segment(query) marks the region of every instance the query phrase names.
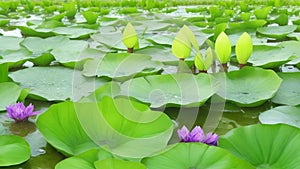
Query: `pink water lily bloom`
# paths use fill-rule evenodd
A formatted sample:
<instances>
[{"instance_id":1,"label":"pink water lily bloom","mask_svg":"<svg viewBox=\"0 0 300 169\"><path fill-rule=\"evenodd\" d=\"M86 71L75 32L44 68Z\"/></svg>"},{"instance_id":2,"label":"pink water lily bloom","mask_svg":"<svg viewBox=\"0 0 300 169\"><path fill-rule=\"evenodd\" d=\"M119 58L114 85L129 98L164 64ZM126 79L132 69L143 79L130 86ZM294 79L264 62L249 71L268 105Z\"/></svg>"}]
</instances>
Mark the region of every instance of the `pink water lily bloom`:
<instances>
[{"instance_id":1,"label":"pink water lily bloom","mask_svg":"<svg viewBox=\"0 0 300 169\"><path fill-rule=\"evenodd\" d=\"M179 139L182 141L180 142L201 142L209 145L216 146L217 144L218 139L218 135L211 132L205 135L201 127L200 126L196 126L191 132L185 127L187 126L183 126L182 128L177 131Z\"/></svg>"},{"instance_id":2,"label":"pink water lily bloom","mask_svg":"<svg viewBox=\"0 0 300 169\"><path fill-rule=\"evenodd\" d=\"M15 122L26 121L31 116L36 115L40 112L36 111L34 113L34 105L31 104L31 103L26 107L22 102L18 102L15 104L10 104L10 105L6 107L7 115L10 118L15 120Z\"/></svg>"}]
</instances>

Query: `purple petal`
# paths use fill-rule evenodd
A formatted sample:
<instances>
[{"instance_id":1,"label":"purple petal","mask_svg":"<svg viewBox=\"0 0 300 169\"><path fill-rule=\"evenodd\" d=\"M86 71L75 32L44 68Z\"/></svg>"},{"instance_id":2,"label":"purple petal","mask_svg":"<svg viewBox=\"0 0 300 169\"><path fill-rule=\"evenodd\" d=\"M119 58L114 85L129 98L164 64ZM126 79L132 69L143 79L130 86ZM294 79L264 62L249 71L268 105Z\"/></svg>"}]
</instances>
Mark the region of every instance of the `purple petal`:
<instances>
[{"instance_id":1,"label":"purple petal","mask_svg":"<svg viewBox=\"0 0 300 169\"><path fill-rule=\"evenodd\" d=\"M213 134L212 132L209 132L206 136L203 142L209 145L216 146L217 146L218 136L217 134Z\"/></svg>"},{"instance_id":2,"label":"purple petal","mask_svg":"<svg viewBox=\"0 0 300 169\"><path fill-rule=\"evenodd\" d=\"M204 133L201 127L200 126L196 126L191 132L189 136L191 142L202 142L200 141L204 140L205 136L204 138Z\"/></svg>"},{"instance_id":3,"label":"purple petal","mask_svg":"<svg viewBox=\"0 0 300 169\"><path fill-rule=\"evenodd\" d=\"M33 113L34 107L31 103L26 107L25 106L22 102L19 102L14 105L10 105L6 107L7 112L7 116L10 118L14 119L16 122L21 121L27 120L30 116L35 115L39 113L38 111Z\"/></svg>"},{"instance_id":4,"label":"purple petal","mask_svg":"<svg viewBox=\"0 0 300 169\"><path fill-rule=\"evenodd\" d=\"M180 140L185 142L188 141L189 134L189 130L185 127L187 126L183 126L182 128L177 130L178 136Z\"/></svg>"}]
</instances>

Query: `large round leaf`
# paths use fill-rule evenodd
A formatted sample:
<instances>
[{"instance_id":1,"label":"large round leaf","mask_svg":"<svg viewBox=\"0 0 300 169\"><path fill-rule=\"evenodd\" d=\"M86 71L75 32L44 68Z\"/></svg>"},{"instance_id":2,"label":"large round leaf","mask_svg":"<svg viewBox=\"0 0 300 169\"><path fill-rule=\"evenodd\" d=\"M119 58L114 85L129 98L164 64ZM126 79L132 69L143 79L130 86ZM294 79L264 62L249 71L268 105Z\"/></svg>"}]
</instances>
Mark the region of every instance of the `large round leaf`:
<instances>
[{"instance_id":1,"label":"large round leaf","mask_svg":"<svg viewBox=\"0 0 300 169\"><path fill-rule=\"evenodd\" d=\"M20 44L20 42L24 39L22 38L15 37L5 36L0 36L0 52L2 52L6 50L18 50L22 47L18 44Z\"/></svg>"},{"instance_id":2,"label":"large round leaf","mask_svg":"<svg viewBox=\"0 0 300 169\"><path fill-rule=\"evenodd\" d=\"M89 78L82 76L80 71L66 68L62 67L32 67L34 68L29 68L21 70L14 72L9 75L13 80L20 83L21 87L30 89L30 96L36 99L47 100L51 101L71 99L74 100L79 100L83 96L87 95L99 86L103 85L106 81L102 79Z\"/></svg>"},{"instance_id":3,"label":"large round leaf","mask_svg":"<svg viewBox=\"0 0 300 169\"><path fill-rule=\"evenodd\" d=\"M30 148L28 143L22 138L18 136L10 135L1 135L0 138L0 150L1 148L0 155L0 168L1 166L5 166L16 165L22 163L26 161L30 158Z\"/></svg>"},{"instance_id":4,"label":"large round leaf","mask_svg":"<svg viewBox=\"0 0 300 169\"><path fill-rule=\"evenodd\" d=\"M100 148L96 149L92 149L85 152L79 155L72 157L66 159L58 163L55 167L55 169L64 169L68 168L77 169L95 169L94 164L94 162L108 158L112 158L112 154Z\"/></svg>"},{"instance_id":5,"label":"large round leaf","mask_svg":"<svg viewBox=\"0 0 300 169\"><path fill-rule=\"evenodd\" d=\"M280 79L274 71L270 70L265 70L261 68L253 67L244 67L243 69L236 71L232 71L226 74L225 81L224 80L225 86L225 91L218 92L218 95L227 100L235 103L240 106L245 107L253 107L258 106L262 104L267 100L273 97L279 88L282 80Z\"/></svg>"},{"instance_id":6,"label":"large round leaf","mask_svg":"<svg viewBox=\"0 0 300 169\"><path fill-rule=\"evenodd\" d=\"M180 144L173 145L167 150L160 154L150 157L143 159L142 162L146 165L148 169L197 169L228 169L236 168L251 169L255 169L250 164L243 160L239 159L228 152L220 148L214 146L210 146L200 143L178 143Z\"/></svg>"},{"instance_id":7,"label":"large round leaf","mask_svg":"<svg viewBox=\"0 0 300 169\"><path fill-rule=\"evenodd\" d=\"M142 73L143 74L147 74L159 71L162 67L162 65L160 62L156 62L152 61L150 56L140 54L118 53L116 54L109 54L105 55L103 59L96 59L87 61L84 66L83 74L86 76L94 76L96 75L100 77L102 76L106 76L115 79L127 79L138 75Z\"/></svg>"},{"instance_id":8,"label":"large round leaf","mask_svg":"<svg viewBox=\"0 0 300 169\"><path fill-rule=\"evenodd\" d=\"M278 67L290 61L291 60L292 52L291 54L290 50L286 50L279 46L273 46L257 45L259 46L254 46L252 55L251 56L248 61L248 62L253 64L253 66L259 66L265 68L273 68Z\"/></svg>"},{"instance_id":9,"label":"large round leaf","mask_svg":"<svg viewBox=\"0 0 300 169\"><path fill-rule=\"evenodd\" d=\"M97 146L87 135L81 126L77 117L76 110L72 102L64 102L57 104L53 105L45 112L39 116L36 123L37 127L46 139L48 143L49 143L54 147L66 155L76 155L88 150Z\"/></svg>"},{"instance_id":10,"label":"large round leaf","mask_svg":"<svg viewBox=\"0 0 300 169\"><path fill-rule=\"evenodd\" d=\"M273 102L280 104L291 105L300 105L300 90L299 86L300 82L300 72L292 72L288 73L278 73L279 77L280 77L284 80L283 81L278 91L272 101Z\"/></svg>"},{"instance_id":11,"label":"large round leaf","mask_svg":"<svg viewBox=\"0 0 300 169\"><path fill-rule=\"evenodd\" d=\"M15 103L18 99L21 93L22 89L21 87L13 83L9 82L2 82L4 83L0 83L0 99L1 97L0 104L0 111L2 111L6 109L6 106L11 105L9 104Z\"/></svg>"},{"instance_id":12,"label":"large round leaf","mask_svg":"<svg viewBox=\"0 0 300 169\"><path fill-rule=\"evenodd\" d=\"M271 38L281 39L286 37L289 34L293 32L297 29L297 26L293 25L289 25L285 26L271 26L258 28L257 31L258 32L263 35Z\"/></svg>"},{"instance_id":13,"label":"large round leaf","mask_svg":"<svg viewBox=\"0 0 300 169\"><path fill-rule=\"evenodd\" d=\"M300 145L300 129L288 125L282 124L272 125L260 124L237 128L232 130L225 135L220 137L218 142L220 147L226 149L238 157L246 160L258 168L273 169L285 168L288 169L299 169L300 157L300 152L298 148Z\"/></svg>"},{"instance_id":14,"label":"large round leaf","mask_svg":"<svg viewBox=\"0 0 300 169\"><path fill-rule=\"evenodd\" d=\"M133 97L143 102L151 104L151 107L160 107L164 105L189 105L193 104L198 106L204 103L208 99L215 93L217 89L217 85L213 77L207 74L200 74L196 75L188 74L169 74L167 75L158 75L136 78L126 82L121 85L122 94Z\"/></svg>"},{"instance_id":15,"label":"large round leaf","mask_svg":"<svg viewBox=\"0 0 300 169\"><path fill-rule=\"evenodd\" d=\"M96 169L104 169L102 168L109 169L147 169L145 168L147 167L140 163L131 161L127 161L116 159L111 159L113 158L109 159L101 160L94 162Z\"/></svg>"},{"instance_id":16,"label":"large round leaf","mask_svg":"<svg viewBox=\"0 0 300 169\"><path fill-rule=\"evenodd\" d=\"M46 52L48 52L53 49L58 47L62 46L69 41L69 39L63 36L54 36L56 37L52 37L44 39L37 37L29 37L25 38L25 40L20 43L27 48L29 50L35 54L40 54Z\"/></svg>"},{"instance_id":17,"label":"large round leaf","mask_svg":"<svg viewBox=\"0 0 300 169\"><path fill-rule=\"evenodd\" d=\"M283 123L287 124L300 128L300 107L284 106L280 106L266 111L260 114L259 117L260 122L264 124L272 124Z\"/></svg>"},{"instance_id":18,"label":"large round leaf","mask_svg":"<svg viewBox=\"0 0 300 169\"><path fill-rule=\"evenodd\" d=\"M103 146L116 155L135 158L141 158L164 148L167 144L173 130L173 124L167 115L161 112L152 111L146 105L123 98L113 99L105 95L99 103L80 103L76 104L76 111L81 124L86 132L94 142L101 146Z\"/></svg>"}]
</instances>

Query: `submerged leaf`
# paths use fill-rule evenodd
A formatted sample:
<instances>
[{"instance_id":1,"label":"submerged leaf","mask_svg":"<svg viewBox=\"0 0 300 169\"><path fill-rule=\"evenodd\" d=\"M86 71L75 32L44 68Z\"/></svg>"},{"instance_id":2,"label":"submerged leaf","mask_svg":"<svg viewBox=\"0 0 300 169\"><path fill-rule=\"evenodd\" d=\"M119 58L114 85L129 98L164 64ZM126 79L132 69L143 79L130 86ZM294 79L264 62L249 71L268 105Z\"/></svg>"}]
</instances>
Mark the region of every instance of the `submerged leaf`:
<instances>
[{"instance_id":1,"label":"submerged leaf","mask_svg":"<svg viewBox=\"0 0 300 169\"><path fill-rule=\"evenodd\" d=\"M240 65L241 64L246 64L248 60L252 53L253 48L252 41L252 40L248 33L244 32L240 37L237 42L235 49L237 59Z\"/></svg>"},{"instance_id":2,"label":"submerged leaf","mask_svg":"<svg viewBox=\"0 0 300 169\"><path fill-rule=\"evenodd\" d=\"M221 63L223 64L228 62L230 58L231 52L231 44L229 39L227 35L225 35L227 34L223 32L221 33L220 33L215 43L215 48L217 55L218 58L220 62Z\"/></svg>"}]
</instances>

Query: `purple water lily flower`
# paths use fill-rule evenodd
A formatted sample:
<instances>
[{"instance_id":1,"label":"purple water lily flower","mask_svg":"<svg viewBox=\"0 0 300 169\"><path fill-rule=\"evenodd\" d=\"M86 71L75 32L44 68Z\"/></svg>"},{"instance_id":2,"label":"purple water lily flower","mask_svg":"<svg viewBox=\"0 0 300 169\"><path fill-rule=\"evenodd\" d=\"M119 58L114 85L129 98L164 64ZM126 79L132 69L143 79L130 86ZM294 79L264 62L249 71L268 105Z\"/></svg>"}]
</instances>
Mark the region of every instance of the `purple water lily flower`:
<instances>
[{"instance_id":1,"label":"purple water lily flower","mask_svg":"<svg viewBox=\"0 0 300 169\"><path fill-rule=\"evenodd\" d=\"M209 145L216 146L217 144L218 139L218 135L211 132L209 132L206 136L204 133L201 127L200 126L196 126L191 132L185 127L187 126L183 126L182 128L177 131L179 137L182 143L183 142L201 142Z\"/></svg>"},{"instance_id":2,"label":"purple water lily flower","mask_svg":"<svg viewBox=\"0 0 300 169\"><path fill-rule=\"evenodd\" d=\"M26 121L31 116L36 115L40 112L36 111L34 113L34 105L33 105L30 103L27 107L21 102L17 102L16 104L12 104L6 107L7 115L10 118L15 120L15 122Z\"/></svg>"}]
</instances>

